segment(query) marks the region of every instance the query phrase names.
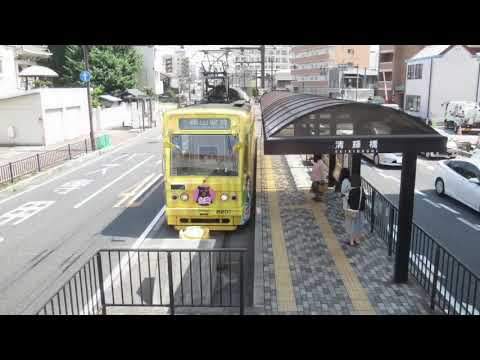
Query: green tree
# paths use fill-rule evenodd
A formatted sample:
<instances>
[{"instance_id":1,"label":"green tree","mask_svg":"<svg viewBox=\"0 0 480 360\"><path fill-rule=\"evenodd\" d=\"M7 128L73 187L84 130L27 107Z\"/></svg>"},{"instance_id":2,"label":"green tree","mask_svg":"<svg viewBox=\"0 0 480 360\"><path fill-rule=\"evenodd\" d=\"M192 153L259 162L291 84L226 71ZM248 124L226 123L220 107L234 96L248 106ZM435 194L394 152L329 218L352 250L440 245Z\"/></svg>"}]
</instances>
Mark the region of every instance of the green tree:
<instances>
[{"instance_id":1,"label":"green tree","mask_svg":"<svg viewBox=\"0 0 480 360\"><path fill-rule=\"evenodd\" d=\"M141 66L141 58L131 46L121 45L96 45L91 47L89 62L92 79L91 83L94 88L102 88L104 92L111 93L115 91L120 91L137 86L137 73ZM50 67L59 74L59 78L54 80L54 84L58 86L81 86L85 85L79 79L79 75L81 71L85 70L82 47L78 45L66 45L62 46L50 46L53 56L45 62L45 65Z\"/></svg>"}]
</instances>

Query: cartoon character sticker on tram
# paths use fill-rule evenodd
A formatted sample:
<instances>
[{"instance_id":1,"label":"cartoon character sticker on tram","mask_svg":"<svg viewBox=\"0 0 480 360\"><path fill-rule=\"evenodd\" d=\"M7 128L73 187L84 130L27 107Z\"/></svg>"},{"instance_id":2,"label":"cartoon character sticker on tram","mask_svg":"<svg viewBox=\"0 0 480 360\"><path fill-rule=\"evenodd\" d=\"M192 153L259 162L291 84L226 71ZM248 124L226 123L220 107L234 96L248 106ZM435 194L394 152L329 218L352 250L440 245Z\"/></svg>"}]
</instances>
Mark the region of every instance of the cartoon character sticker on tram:
<instances>
[{"instance_id":1,"label":"cartoon character sticker on tram","mask_svg":"<svg viewBox=\"0 0 480 360\"><path fill-rule=\"evenodd\" d=\"M215 199L216 195L215 191L208 186L198 186L194 193L194 201L198 203L199 205L203 206L207 206L212 204Z\"/></svg>"}]
</instances>

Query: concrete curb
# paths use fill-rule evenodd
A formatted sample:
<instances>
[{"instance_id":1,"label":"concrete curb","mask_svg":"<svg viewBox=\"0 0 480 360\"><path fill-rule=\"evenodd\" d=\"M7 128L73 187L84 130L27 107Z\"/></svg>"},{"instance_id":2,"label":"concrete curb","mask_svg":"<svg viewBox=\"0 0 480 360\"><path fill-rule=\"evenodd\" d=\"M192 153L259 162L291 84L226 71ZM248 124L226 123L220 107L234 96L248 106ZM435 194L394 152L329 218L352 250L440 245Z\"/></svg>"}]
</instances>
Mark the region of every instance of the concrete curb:
<instances>
[{"instance_id":1,"label":"concrete curb","mask_svg":"<svg viewBox=\"0 0 480 360\"><path fill-rule=\"evenodd\" d=\"M264 290L263 238L263 218L262 209L263 205L262 190L262 156L263 146L261 128L261 122L259 134L257 134L257 149L256 153L257 157L256 168L256 202L254 245L254 270L253 302L253 307L263 309L265 301Z\"/></svg>"},{"instance_id":2,"label":"concrete curb","mask_svg":"<svg viewBox=\"0 0 480 360\"><path fill-rule=\"evenodd\" d=\"M60 164L40 172L35 173L30 176L26 175L27 177L8 186L0 191L0 194L5 193L16 193L21 190L30 183L36 180L45 180L53 175L61 172L65 168L72 168L81 163L103 155L112 151L118 150L131 144L135 140L140 138L144 135L146 135L155 129L159 129L158 128L147 129L144 133L139 133L135 136L123 142L109 147L85 154L71 160L68 160Z\"/></svg>"}]
</instances>

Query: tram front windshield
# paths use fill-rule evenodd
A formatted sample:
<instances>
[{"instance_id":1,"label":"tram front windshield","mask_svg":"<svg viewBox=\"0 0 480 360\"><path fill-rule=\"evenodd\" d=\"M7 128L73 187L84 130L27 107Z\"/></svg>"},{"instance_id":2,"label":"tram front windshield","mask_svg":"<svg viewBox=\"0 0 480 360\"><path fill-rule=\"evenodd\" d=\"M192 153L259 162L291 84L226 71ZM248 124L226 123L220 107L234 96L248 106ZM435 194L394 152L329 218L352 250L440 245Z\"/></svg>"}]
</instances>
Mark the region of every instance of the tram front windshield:
<instances>
[{"instance_id":1,"label":"tram front windshield","mask_svg":"<svg viewBox=\"0 0 480 360\"><path fill-rule=\"evenodd\" d=\"M231 135L209 135L186 134L182 135L175 135L170 138L173 145L171 155L171 176L238 176L238 151L234 148L238 141L238 137Z\"/></svg>"}]
</instances>

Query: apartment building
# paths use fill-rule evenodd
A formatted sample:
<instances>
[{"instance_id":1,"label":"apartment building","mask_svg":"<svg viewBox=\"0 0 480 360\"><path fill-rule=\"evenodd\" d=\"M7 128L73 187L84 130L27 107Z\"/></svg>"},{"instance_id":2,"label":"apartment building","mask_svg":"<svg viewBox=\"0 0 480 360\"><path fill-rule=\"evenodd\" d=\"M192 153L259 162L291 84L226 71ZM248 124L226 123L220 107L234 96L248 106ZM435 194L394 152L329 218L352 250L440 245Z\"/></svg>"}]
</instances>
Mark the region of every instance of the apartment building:
<instances>
[{"instance_id":1,"label":"apartment building","mask_svg":"<svg viewBox=\"0 0 480 360\"><path fill-rule=\"evenodd\" d=\"M406 60L412 57L422 50L427 45L380 45L379 68L378 80L376 88L375 95L383 97L386 102L390 102L398 104L403 109L404 100L406 75Z\"/></svg>"},{"instance_id":2,"label":"apartment building","mask_svg":"<svg viewBox=\"0 0 480 360\"><path fill-rule=\"evenodd\" d=\"M334 97L343 96L348 88L362 89L367 88L367 83L372 83L372 77L376 77L376 72L371 70L376 68L376 63L372 63L373 59L369 45L298 45L291 48L292 79L293 77L292 86L294 91ZM368 92L362 91L364 93L373 96L373 84Z\"/></svg>"},{"instance_id":3,"label":"apartment building","mask_svg":"<svg viewBox=\"0 0 480 360\"><path fill-rule=\"evenodd\" d=\"M259 80L261 75L261 52L257 49L246 49L242 50L236 49L229 54L229 67L235 75L233 78L234 86L247 87L258 81L258 86L260 86ZM265 86L272 88L274 83L275 74L279 72L286 73L290 73L290 50L291 46L285 45L265 45L265 72L266 82Z\"/></svg>"},{"instance_id":4,"label":"apartment building","mask_svg":"<svg viewBox=\"0 0 480 360\"><path fill-rule=\"evenodd\" d=\"M154 45L149 45L145 46L134 46L135 51L142 57L142 66L137 75L139 88L150 88L155 95L160 95L164 93L164 85L163 81L165 77L162 73L161 62L162 64L161 51L160 46Z\"/></svg>"},{"instance_id":5,"label":"apartment building","mask_svg":"<svg viewBox=\"0 0 480 360\"><path fill-rule=\"evenodd\" d=\"M47 45L0 45L0 95L5 94L9 94L25 90L25 85L26 78L18 76L20 72L26 68L37 64L37 61L41 59L45 59L51 56L50 52ZM33 79L29 79L29 83L33 83Z\"/></svg>"},{"instance_id":6,"label":"apartment building","mask_svg":"<svg viewBox=\"0 0 480 360\"><path fill-rule=\"evenodd\" d=\"M432 45L423 49L407 61L406 66L405 112L436 123L443 122L444 106L448 101L469 101L478 103L480 99L480 49L471 46L457 45Z\"/></svg>"}]
</instances>

